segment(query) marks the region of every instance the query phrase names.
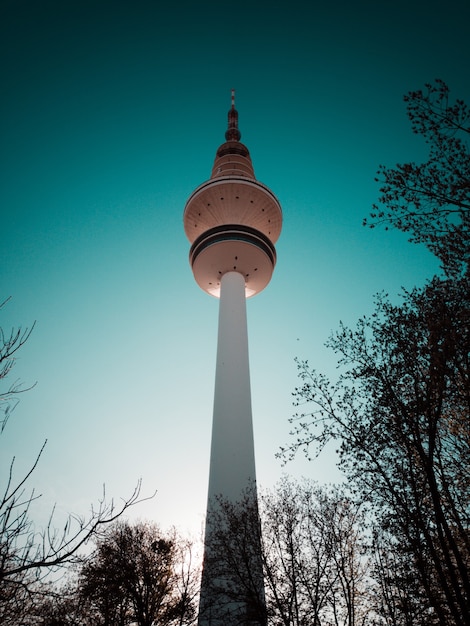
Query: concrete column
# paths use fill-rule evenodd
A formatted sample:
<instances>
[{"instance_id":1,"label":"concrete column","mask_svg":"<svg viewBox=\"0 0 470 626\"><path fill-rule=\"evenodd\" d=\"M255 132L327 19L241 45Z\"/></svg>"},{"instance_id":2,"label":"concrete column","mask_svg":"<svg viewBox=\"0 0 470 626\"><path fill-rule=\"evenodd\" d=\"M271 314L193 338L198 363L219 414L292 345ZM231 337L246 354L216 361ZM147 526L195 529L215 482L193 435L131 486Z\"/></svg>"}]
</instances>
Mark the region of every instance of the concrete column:
<instances>
[{"instance_id":1,"label":"concrete column","mask_svg":"<svg viewBox=\"0 0 470 626\"><path fill-rule=\"evenodd\" d=\"M218 338L208 497L205 539L204 567L201 586L199 626L265 625L264 588L262 569L260 533L257 519L256 480L249 368L245 288L245 280L241 273L229 272L223 275L221 283ZM245 500L250 495L251 510L256 512L247 519L244 515L242 524L249 524L248 532L239 531L241 538L249 543L250 562L246 563L246 552L240 561L240 567L228 568L224 560L225 554L220 554L220 531L224 526L224 518L220 516L219 497L233 505ZM233 545L240 545L240 551L245 551L247 546L235 543L240 539L232 537ZM247 569L240 582L240 570Z\"/></svg>"},{"instance_id":2,"label":"concrete column","mask_svg":"<svg viewBox=\"0 0 470 626\"><path fill-rule=\"evenodd\" d=\"M246 306L244 277L236 272L230 272L223 275L221 285L217 354L214 400L208 500L220 494L233 502L239 501L243 491L256 480L251 401Z\"/></svg>"}]
</instances>

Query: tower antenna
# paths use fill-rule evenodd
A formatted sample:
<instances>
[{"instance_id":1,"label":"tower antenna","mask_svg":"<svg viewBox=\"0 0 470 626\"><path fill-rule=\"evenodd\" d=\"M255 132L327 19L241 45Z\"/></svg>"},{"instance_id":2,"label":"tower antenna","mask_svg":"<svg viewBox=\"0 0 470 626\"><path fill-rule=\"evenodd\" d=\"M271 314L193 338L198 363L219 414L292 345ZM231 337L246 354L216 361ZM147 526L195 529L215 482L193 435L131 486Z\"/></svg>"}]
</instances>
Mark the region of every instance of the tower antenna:
<instances>
[{"instance_id":1,"label":"tower antenna","mask_svg":"<svg viewBox=\"0 0 470 626\"><path fill-rule=\"evenodd\" d=\"M238 113L235 108L235 89L231 89L231 108L228 113L228 127L225 136L227 141L233 140L240 141L241 133L238 128Z\"/></svg>"}]
</instances>

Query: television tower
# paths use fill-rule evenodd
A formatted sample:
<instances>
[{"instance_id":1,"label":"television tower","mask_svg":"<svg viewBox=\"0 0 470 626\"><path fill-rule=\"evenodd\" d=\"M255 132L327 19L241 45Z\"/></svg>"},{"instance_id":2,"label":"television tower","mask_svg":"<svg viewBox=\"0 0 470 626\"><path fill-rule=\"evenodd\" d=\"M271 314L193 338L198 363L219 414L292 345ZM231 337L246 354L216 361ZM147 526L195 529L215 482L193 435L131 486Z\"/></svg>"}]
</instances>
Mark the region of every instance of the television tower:
<instances>
[{"instance_id":1,"label":"television tower","mask_svg":"<svg viewBox=\"0 0 470 626\"><path fill-rule=\"evenodd\" d=\"M251 575L255 589L248 592L227 572L221 577L215 545L215 533L220 525L220 498L236 506L250 492L256 508L256 482L245 300L263 290L270 281L276 261L275 243L281 233L282 213L278 200L266 186L256 180L249 151L240 141L241 135L239 128L233 90L224 142L217 151L210 179L196 188L187 201L184 211L184 228L191 245L189 258L196 282L207 293L220 299L218 336L210 466L205 537L205 547L200 599L199 626L219 626L231 624L266 624L258 609L253 609L253 602L264 607L264 586L262 574L259 527L253 529L254 560Z\"/></svg>"}]
</instances>

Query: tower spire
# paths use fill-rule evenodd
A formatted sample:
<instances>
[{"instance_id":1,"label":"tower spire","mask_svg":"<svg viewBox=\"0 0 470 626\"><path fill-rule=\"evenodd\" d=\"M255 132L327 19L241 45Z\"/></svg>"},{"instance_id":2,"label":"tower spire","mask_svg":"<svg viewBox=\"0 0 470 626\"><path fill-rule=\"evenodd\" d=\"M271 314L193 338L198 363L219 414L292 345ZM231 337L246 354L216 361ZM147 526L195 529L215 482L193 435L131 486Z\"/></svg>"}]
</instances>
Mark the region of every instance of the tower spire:
<instances>
[{"instance_id":1,"label":"tower spire","mask_svg":"<svg viewBox=\"0 0 470 626\"><path fill-rule=\"evenodd\" d=\"M231 89L231 108L228 114L228 128L225 134L226 141L240 141L241 137L241 133L238 128L238 113L235 108L235 89Z\"/></svg>"}]
</instances>

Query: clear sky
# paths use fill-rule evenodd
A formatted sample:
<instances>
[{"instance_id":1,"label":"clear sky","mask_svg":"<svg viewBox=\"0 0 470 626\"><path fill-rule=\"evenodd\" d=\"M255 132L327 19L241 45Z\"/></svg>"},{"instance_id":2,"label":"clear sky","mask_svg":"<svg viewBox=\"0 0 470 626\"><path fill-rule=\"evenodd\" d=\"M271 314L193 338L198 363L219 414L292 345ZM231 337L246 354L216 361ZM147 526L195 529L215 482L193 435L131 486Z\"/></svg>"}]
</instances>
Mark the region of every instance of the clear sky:
<instances>
[{"instance_id":1,"label":"clear sky","mask_svg":"<svg viewBox=\"0 0 470 626\"><path fill-rule=\"evenodd\" d=\"M105 483L109 496L126 497L141 476L144 495L158 489L157 497L130 514L198 532L205 514L215 365L218 302L197 288L190 269L182 219L185 202L192 190L209 177L216 149L224 140L231 88L235 88L242 141L249 147L257 178L271 188L283 206L284 226L277 246L278 262L272 282L263 293L247 302L258 483L269 488L285 471L323 481L335 479L333 452L314 464L300 460L283 469L273 455L287 441L296 375L294 357L307 358L319 371L334 372L334 357L322 345L341 320L349 324L373 310L373 294L384 289L394 298L401 288L423 283L438 268L432 256L399 233L364 229L361 224L379 193L373 177L379 165L426 158L425 145L411 133L402 96L436 78L446 80L453 95L470 101L470 5L467 0L366 2L263 1L166 3L147 0L1 0L0 7L0 212L0 298L12 297L1 313L2 327L37 325L19 356L12 377L37 386L24 396L0 441L0 469L16 454L18 475L30 465L46 437L49 441L32 483L43 496L33 513L39 522L56 501L59 510L85 514Z\"/></svg>"}]
</instances>

